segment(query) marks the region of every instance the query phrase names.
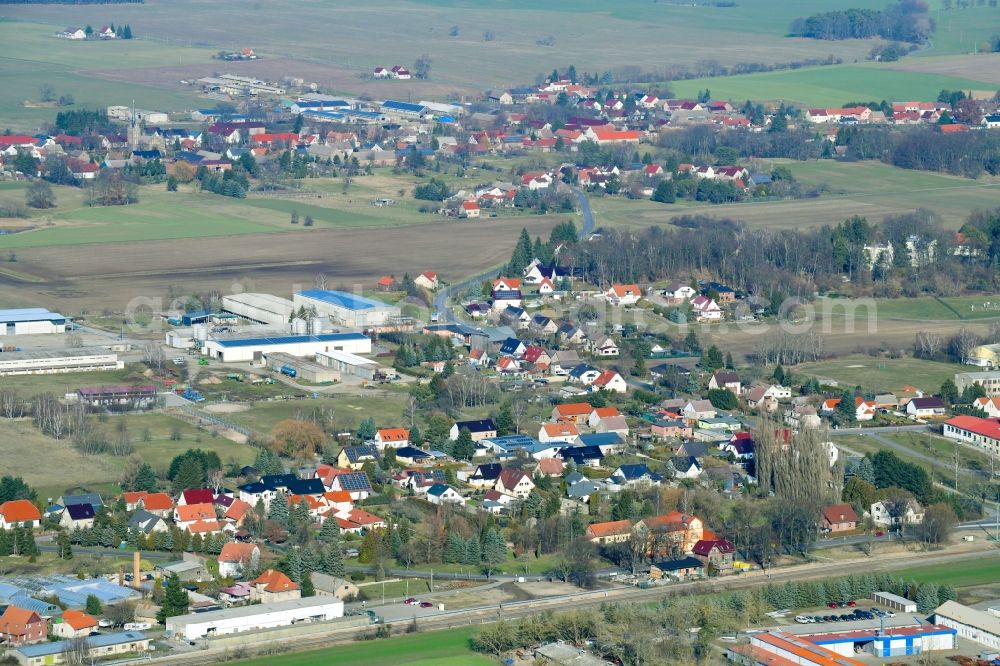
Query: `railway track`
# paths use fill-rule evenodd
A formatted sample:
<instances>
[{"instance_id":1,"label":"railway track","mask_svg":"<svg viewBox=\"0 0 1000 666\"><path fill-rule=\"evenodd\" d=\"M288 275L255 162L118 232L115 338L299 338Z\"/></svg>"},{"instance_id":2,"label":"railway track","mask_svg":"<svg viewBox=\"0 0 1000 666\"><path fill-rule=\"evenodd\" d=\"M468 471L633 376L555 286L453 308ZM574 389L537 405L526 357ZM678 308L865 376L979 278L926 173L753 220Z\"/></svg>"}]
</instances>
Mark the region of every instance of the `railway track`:
<instances>
[{"instance_id":1,"label":"railway track","mask_svg":"<svg viewBox=\"0 0 1000 666\"><path fill-rule=\"evenodd\" d=\"M668 595L734 591L769 583L826 578L849 573L858 560L803 565L774 571L769 574L759 573L742 576L680 583L645 589L623 587L583 592L452 611L416 620L420 631L439 631L519 618L549 610L556 611L598 606L606 602L638 602L654 600ZM863 560L865 572L880 572L909 567L948 563L981 558L989 551L976 549L955 553L905 553ZM252 654L271 643L248 643L240 648L214 648L151 659L148 663L166 666L198 666L223 662L239 649ZM354 642L360 629L352 628L334 629L319 636L286 638L280 644L293 643L295 652L321 649ZM398 634L406 630L404 622L396 624Z\"/></svg>"}]
</instances>

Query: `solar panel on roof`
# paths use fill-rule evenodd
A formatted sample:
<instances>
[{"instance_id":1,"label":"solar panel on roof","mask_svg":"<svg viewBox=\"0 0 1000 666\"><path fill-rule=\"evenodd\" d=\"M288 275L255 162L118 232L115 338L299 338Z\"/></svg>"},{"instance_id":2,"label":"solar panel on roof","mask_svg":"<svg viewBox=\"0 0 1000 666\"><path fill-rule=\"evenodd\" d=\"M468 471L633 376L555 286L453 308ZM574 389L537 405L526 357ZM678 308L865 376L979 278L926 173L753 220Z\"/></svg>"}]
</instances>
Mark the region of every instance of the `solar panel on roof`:
<instances>
[{"instance_id":1,"label":"solar panel on roof","mask_svg":"<svg viewBox=\"0 0 1000 666\"><path fill-rule=\"evenodd\" d=\"M340 481L340 485L344 490L353 491L358 491L371 490L371 486L367 475L362 472L357 473L342 474L337 477Z\"/></svg>"}]
</instances>

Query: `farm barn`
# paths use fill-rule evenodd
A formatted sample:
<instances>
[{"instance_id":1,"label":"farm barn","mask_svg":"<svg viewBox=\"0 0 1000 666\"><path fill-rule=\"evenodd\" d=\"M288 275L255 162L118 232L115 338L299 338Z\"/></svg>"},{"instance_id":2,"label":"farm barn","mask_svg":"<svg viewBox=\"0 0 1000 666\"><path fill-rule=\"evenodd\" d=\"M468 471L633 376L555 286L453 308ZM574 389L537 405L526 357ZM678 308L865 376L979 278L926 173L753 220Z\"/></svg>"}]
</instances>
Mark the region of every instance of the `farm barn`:
<instances>
[{"instance_id":1,"label":"farm barn","mask_svg":"<svg viewBox=\"0 0 1000 666\"><path fill-rule=\"evenodd\" d=\"M43 308L0 309L0 336L62 333L66 330L67 318L60 314L51 312Z\"/></svg>"},{"instance_id":2,"label":"farm barn","mask_svg":"<svg viewBox=\"0 0 1000 666\"><path fill-rule=\"evenodd\" d=\"M269 294L263 293L242 293L222 297L222 310L256 323L279 326L289 323L296 308L290 300Z\"/></svg>"},{"instance_id":3,"label":"farm barn","mask_svg":"<svg viewBox=\"0 0 1000 666\"><path fill-rule=\"evenodd\" d=\"M395 369L384 366L376 362L354 354L341 351L331 350L317 353L316 360L319 364L333 368L343 374L355 376L368 381L396 379L397 375Z\"/></svg>"},{"instance_id":4,"label":"farm barn","mask_svg":"<svg viewBox=\"0 0 1000 666\"><path fill-rule=\"evenodd\" d=\"M293 294L293 303L297 310L299 307L314 308L319 317L329 317L337 324L354 328L365 328L385 326L396 322L401 316L400 308L370 298L341 291L313 289Z\"/></svg>"},{"instance_id":5,"label":"farm barn","mask_svg":"<svg viewBox=\"0 0 1000 666\"><path fill-rule=\"evenodd\" d=\"M6 352L0 355L0 375L50 374L59 373L120 369L124 367L124 363L118 359L117 353L101 348L76 348L63 350L50 350L15 352Z\"/></svg>"}]
</instances>

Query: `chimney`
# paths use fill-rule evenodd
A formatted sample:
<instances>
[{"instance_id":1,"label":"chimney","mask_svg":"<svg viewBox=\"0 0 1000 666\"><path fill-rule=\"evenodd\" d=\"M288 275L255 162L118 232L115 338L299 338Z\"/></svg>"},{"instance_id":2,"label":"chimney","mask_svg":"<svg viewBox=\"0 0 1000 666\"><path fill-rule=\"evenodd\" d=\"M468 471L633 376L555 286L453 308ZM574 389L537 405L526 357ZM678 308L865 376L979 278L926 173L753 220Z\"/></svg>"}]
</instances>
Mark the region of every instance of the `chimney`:
<instances>
[{"instance_id":1,"label":"chimney","mask_svg":"<svg viewBox=\"0 0 1000 666\"><path fill-rule=\"evenodd\" d=\"M133 574L132 587L137 590L140 589L140 564L141 554L138 550L133 553Z\"/></svg>"}]
</instances>

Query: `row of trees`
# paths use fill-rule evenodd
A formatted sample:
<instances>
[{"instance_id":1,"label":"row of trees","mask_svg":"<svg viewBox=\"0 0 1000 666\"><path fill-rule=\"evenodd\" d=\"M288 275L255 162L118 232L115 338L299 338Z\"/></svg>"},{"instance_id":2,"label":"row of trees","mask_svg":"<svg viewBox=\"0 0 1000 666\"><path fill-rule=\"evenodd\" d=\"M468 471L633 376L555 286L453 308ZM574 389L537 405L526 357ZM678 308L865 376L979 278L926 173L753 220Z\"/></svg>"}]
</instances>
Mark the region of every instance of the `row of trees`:
<instances>
[{"instance_id":1,"label":"row of trees","mask_svg":"<svg viewBox=\"0 0 1000 666\"><path fill-rule=\"evenodd\" d=\"M850 159L877 159L901 168L934 171L975 178L985 173L996 176L1000 171L1000 137L988 132L965 132L945 134L923 126L902 130L873 125L869 126L846 126L839 129L836 141L837 145L846 146L846 157Z\"/></svg>"},{"instance_id":2,"label":"row of trees","mask_svg":"<svg viewBox=\"0 0 1000 666\"><path fill-rule=\"evenodd\" d=\"M885 590L913 598L922 612L928 612L945 600L955 598L954 588L904 581L884 574L870 575L764 586L728 593L665 596L655 603L627 603L605 604L598 609L576 610L558 614L546 613L521 619L484 625L473 639L474 649L500 658L518 648L532 648L545 643L560 641L593 650L600 656L627 666L690 666L712 662L714 641L723 633L738 632L767 620L765 613L772 610L814 607L833 601L869 598L871 592Z\"/></svg>"},{"instance_id":3,"label":"row of trees","mask_svg":"<svg viewBox=\"0 0 1000 666\"><path fill-rule=\"evenodd\" d=\"M842 290L845 275L861 290L878 287L888 295L953 294L961 293L951 276L960 271L969 278L964 282L970 290L994 290L997 275L990 267L1000 260L1000 210L973 213L963 228L967 233L965 256L952 251L955 242L926 211L887 217L876 227L863 218L853 218L835 227L774 231L748 228L738 221L700 216L682 216L672 219L673 224L693 232L676 235L656 226L642 231L604 230L601 243L581 244L562 258L564 263L589 281L601 284L655 281L680 275L708 273L732 287L748 293L750 301L776 314L791 296L809 301L815 291ZM892 243L899 260L880 260L872 270L864 247L876 241ZM768 353L770 362L791 363L777 350ZM907 249L908 238L915 233L919 237L913 249ZM767 348L770 339L760 343Z\"/></svg>"},{"instance_id":4,"label":"row of trees","mask_svg":"<svg viewBox=\"0 0 1000 666\"><path fill-rule=\"evenodd\" d=\"M793 20L790 30L792 35L817 39L835 40L852 39L864 39L878 37L892 41L923 42L933 31L935 23L929 18L927 4L921 0L902 0L881 10L854 8L824 12Z\"/></svg>"}]
</instances>

